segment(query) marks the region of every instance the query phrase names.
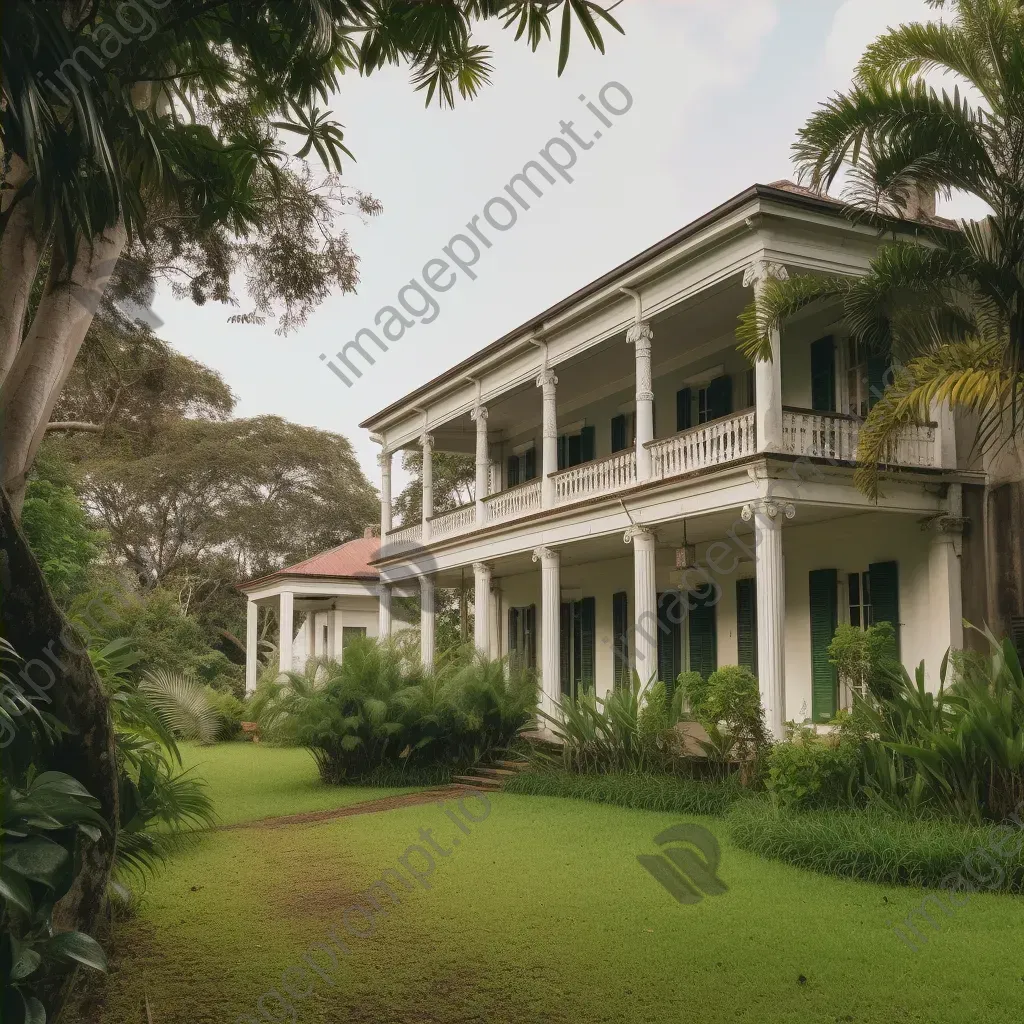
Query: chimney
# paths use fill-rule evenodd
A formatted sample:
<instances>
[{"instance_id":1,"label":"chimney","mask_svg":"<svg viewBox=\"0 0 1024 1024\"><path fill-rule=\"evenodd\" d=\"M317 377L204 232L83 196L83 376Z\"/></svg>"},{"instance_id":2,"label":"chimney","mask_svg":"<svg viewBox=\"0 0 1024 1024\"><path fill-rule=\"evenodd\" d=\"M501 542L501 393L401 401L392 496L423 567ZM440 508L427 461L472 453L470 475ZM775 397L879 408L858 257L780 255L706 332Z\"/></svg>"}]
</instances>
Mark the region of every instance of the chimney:
<instances>
[{"instance_id":1,"label":"chimney","mask_svg":"<svg viewBox=\"0 0 1024 1024\"><path fill-rule=\"evenodd\" d=\"M899 210L900 214L904 219L913 220L927 220L936 217L936 191L914 182L910 188L906 201Z\"/></svg>"}]
</instances>

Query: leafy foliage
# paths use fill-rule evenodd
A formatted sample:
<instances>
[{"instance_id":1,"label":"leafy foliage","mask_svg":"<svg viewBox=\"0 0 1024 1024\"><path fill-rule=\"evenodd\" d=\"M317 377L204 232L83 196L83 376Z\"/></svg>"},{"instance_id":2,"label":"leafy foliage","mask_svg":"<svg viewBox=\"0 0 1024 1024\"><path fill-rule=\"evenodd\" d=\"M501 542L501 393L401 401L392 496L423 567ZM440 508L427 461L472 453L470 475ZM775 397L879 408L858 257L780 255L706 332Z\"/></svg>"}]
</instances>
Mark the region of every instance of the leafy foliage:
<instances>
[{"instance_id":1,"label":"leafy foliage","mask_svg":"<svg viewBox=\"0 0 1024 1024\"><path fill-rule=\"evenodd\" d=\"M724 725L724 733L729 739L736 759L745 760L753 756L756 751L767 744L768 738L757 679L749 670L740 666L722 666L710 675L706 683L695 685L695 681L686 684L692 715L706 728L713 741Z\"/></svg>"},{"instance_id":2,"label":"leafy foliage","mask_svg":"<svg viewBox=\"0 0 1024 1024\"><path fill-rule=\"evenodd\" d=\"M853 803L852 788L857 779L862 758L862 749L856 741L834 736L819 736L809 729L803 731L789 742L774 744L767 755L768 775L765 786L775 802L782 807L801 809L842 806Z\"/></svg>"},{"instance_id":3,"label":"leafy foliage","mask_svg":"<svg viewBox=\"0 0 1024 1024\"><path fill-rule=\"evenodd\" d=\"M161 670L147 672L140 686L140 691L146 695L170 731L179 739L196 741L206 744L212 743L216 738L220 725L217 713L210 701L206 688L192 677Z\"/></svg>"},{"instance_id":4,"label":"leafy foliage","mask_svg":"<svg viewBox=\"0 0 1024 1024\"><path fill-rule=\"evenodd\" d=\"M894 674L899 672L899 661L896 651L895 632L891 622L880 622L865 630L845 623L839 624L828 649L829 661L837 667L841 683L860 696L870 695L877 699L885 699L892 695L891 681Z\"/></svg>"}]
</instances>

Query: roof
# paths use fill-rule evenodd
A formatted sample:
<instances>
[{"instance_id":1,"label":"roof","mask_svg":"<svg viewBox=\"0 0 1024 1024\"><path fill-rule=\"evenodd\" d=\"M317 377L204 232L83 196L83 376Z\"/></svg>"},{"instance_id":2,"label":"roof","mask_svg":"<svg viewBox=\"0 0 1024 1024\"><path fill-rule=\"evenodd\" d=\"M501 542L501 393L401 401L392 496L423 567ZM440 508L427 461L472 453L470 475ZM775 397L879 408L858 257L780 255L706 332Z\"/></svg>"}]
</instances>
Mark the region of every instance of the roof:
<instances>
[{"instance_id":1,"label":"roof","mask_svg":"<svg viewBox=\"0 0 1024 1024\"><path fill-rule=\"evenodd\" d=\"M360 428L372 430L376 423L410 407L421 397L440 385L450 381L463 379L479 360L498 352L510 343L540 329L544 323L591 295L611 285L616 279L637 269L664 252L755 199L770 199L798 207L843 217L848 204L799 185L785 178L768 184L755 184L558 302L523 324L475 352L467 358L362 422ZM910 225L946 228L956 228L955 222L936 217L909 222Z\"/></svg>"},{"instance_id":2,"label":"roof","mask_svg":"<svg viewBox=\"0 0 1024 1024\"><path fill-rule=\"evenodd\" d=\"M379 580L379 570L371 564L380 549L380 537L370 535L353 540L291 566L280 569L259 578L240 584L239 589L250 589L258 584L264 584L287 577L323 578L341 580Z\"/></svg>"}]
</instances>

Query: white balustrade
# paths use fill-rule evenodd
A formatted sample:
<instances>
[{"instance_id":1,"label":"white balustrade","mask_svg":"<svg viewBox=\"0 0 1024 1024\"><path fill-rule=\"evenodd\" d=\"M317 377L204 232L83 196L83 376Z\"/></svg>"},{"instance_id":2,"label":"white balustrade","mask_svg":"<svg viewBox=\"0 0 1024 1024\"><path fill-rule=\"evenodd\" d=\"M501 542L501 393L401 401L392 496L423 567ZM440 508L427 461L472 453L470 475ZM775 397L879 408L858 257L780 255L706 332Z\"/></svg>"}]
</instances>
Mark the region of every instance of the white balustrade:
<instances>
[{"instance_id":1,"label":"white balustrade","mask_svg":"<svg viewBox=\"0 0 1024 1024\"><path fill-rule=\"evenodd\" d=\"M514 519L540 509L541 505L541 483L537 479L490 496L484 500L487 508L486 523L494 523Z\"/></svg>"},{"instance_id":2,"label":"white balustrade","mask_svg":"<svg viewBox=\"0 0 1024 1024\"><path fill-rule=\"evenodd\" d=\"M553 476L556 504L564 504L625 489L634 486L637 481L635 450L620 452L604 458L595 460L561 471Z\"/></svg>"},{"instance_id":3,"label":"white balustrade","mask_svg":"<svg viewBox=\"0 0 1024 1024\"><path fill-rule=\"evenodd\" d=\"M415 524L398 530L393 530L386 535L382 548L385 554L395 553L412 546L422 544L422 523Z\"/></svg>"},{"instance_id":4,"label":"white balustrade","mask_svg":"<svg viewBox=\"0 0 1024 1024\"><path fill-rule=\"evenodd\" d=\"M837 414L787 409L783 413L783 449L791 454L851 462L856 462L861 420ZM903 429L884 460L887 464L918 467L934 466L935 452L935 427L928 425L911 425Z\"/></svg>"},{"instance_id":5,"label":"white balustrade","mask_svg":"<svg viewBox=\"0 0 1024 1024\"><path fill-rule=\"evenodd\" d=\"M467 504L459 507L449 512L433 517L430 521L430 533L432 540L462 532L475 526L476 520L476 511L475 504Z\"/></svg>"},{"instance_id":6,"label":"white balustrade","mask_svg":"<svg viewBox=\"0 0 1024 1024\"><path fill-rule=\"evenodd\" d=\"M653 442L648 445L652 453L654 479L663 479L730 462L756 453L755 414L752 409L741 413L715 420L689 429L666 439Z\"/></svg>"}]
</instances>

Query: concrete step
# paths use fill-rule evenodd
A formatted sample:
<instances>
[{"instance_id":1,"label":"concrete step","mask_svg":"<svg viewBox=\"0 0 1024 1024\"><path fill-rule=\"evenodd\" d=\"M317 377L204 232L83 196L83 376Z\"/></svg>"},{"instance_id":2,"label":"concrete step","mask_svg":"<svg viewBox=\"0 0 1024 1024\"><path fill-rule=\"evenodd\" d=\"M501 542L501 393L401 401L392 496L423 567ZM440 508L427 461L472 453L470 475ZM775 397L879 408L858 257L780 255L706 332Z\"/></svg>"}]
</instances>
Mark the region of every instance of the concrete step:
<instances>
[{"instance_id":1,"label":"concrete step","mask_svg":"<svg viewBox=\"0 0 1024 1024\"><path fill-rule=\"evenodd\" d=\"M501 790L501 780L496 778L479 776L453 776L452 782L470 788L492 790Z\"/></svg>"},{"instance_id":2,"label":"concrete step","mask_svg":"<svg viewBox=\"0 0 1024 1024\"><path fill-rule=\"evenodd\" d=\"M523 760L516 761L498 760L495 764L501 768L506 769L516 772L529 770L531 762Z\"/></svg>"},{"instance_id":3,"label":"concrete step","mask_svg":"<svg viewBox=\"0 0 1024 1024\"><path fill-rule=\"evenodd\" d=\"M469 770L474 775L502 779L517 775L517 771L501 768L496 768L477 766Z\"/></svg>"}]
</instances>

